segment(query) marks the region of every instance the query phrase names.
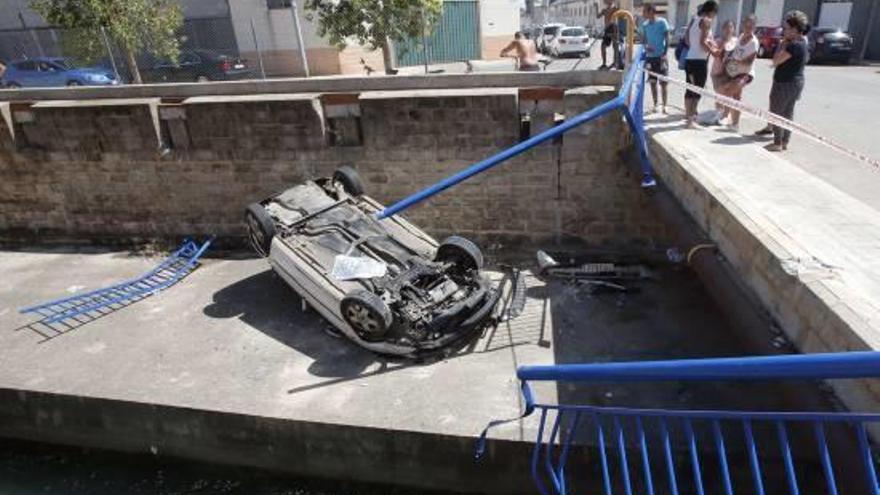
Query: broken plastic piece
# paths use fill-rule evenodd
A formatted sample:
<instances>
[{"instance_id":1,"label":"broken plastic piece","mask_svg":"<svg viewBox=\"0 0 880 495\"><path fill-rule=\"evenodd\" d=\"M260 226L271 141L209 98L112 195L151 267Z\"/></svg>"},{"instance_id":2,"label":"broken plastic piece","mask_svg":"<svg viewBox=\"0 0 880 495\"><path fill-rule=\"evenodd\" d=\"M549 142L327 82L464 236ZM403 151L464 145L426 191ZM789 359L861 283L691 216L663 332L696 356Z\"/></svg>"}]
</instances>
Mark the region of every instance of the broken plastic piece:
<instances>
[{"instance_id":1,"label":"broken plastic piece","mask_svg":"<svg viewBox=\"0 0 880 495\"><path fill-rule=\"evenodd\" d=\"M332 276L338 280L345 280L360 279L382 277L387 273L387 264L368 257L354 257L343 255L336 255L332 272Z\"/></svg>"}]
</instances>

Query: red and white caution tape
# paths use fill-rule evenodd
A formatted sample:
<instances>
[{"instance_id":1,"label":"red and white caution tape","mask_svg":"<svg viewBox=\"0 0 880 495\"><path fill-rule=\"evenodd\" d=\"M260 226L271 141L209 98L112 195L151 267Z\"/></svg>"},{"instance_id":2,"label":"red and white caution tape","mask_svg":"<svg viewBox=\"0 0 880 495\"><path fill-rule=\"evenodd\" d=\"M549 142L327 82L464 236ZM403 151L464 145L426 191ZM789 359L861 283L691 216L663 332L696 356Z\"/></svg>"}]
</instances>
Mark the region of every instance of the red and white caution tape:
<instances>
[{"instance_id":1,"label":"red and white caution tape","mask_svg":"<svg viewBox=\"0 0 880 495\"><path fill-rule=\"evenodd\" d=\"M852 158L868 164L880 170L880 161L844 146L830 139L807 127L768 111L753 107L730 97L721 95L701 87L644 69L645 74L666 82L683 87L688 90L713 99L718 103L726 107L751 115L774 125L804 136Z\"/></svg>"}]
</instances>

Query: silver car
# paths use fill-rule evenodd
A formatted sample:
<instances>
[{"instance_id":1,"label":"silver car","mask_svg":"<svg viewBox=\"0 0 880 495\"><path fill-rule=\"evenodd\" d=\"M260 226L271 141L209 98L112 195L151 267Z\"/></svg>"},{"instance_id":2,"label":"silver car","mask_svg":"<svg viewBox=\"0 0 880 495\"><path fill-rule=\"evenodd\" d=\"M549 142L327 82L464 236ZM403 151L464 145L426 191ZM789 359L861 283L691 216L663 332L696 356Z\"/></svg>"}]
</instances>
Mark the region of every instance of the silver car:
<instances>
[{"instance_id":1,"label":"silver car","mask_svg":"<svg viewBox=\"0 0 880 495\"><path fill-rule=\"evenodd\" d=\"M441 243L399 216L378 220L374 216L384 207L364 194L364 187L355 169L346 165L337 170L332 177L311 180L247 207L245 216L251 245L296 292L343 334L358 344L378 353L417 357L437 352L465 342L490 321L500 292L481 273L484 258L475 243L454 235Z\"/></svg>"}]
</instances>

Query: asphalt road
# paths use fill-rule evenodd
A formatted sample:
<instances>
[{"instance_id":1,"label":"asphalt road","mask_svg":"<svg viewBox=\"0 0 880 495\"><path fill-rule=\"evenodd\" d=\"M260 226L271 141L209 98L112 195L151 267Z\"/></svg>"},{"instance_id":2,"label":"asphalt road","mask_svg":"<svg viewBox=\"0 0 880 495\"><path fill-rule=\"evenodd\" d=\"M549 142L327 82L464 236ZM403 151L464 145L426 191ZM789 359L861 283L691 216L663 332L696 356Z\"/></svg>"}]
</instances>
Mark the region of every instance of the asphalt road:
<instances>
[{"instance_id":1,"label":"asphalt road","mask_svg":"<svg viewBox=\"0 0 880 495\"><path fill-rule=\"evenodd\" d=\"M880 66L809 65L806 70L806 84L803 96L796 109L794 120L845 146L880 161ZM784 156L804 169L880 211L880 169L848 157L810 139L795 135ZM744 92L744 102L766 110L773 72L768 60L761 59L757 61L755 80ZM556 60L548 66L548 70L595 69L602 63L597 45L589 58L584 60L568 59ZM743 118L740 131L747 136L763 126L763 122L750 118ZM683 89L670 85L669 102L679 110L683 105ZM684 79L684 73L673 66L670 70L671 78ZM701 103L701 109L710 109L713 104L705 99ZM770 141L756 138L756 146ZM646 104L650 105L650 97L646 95Z\"/></svg>"}]
</instances>

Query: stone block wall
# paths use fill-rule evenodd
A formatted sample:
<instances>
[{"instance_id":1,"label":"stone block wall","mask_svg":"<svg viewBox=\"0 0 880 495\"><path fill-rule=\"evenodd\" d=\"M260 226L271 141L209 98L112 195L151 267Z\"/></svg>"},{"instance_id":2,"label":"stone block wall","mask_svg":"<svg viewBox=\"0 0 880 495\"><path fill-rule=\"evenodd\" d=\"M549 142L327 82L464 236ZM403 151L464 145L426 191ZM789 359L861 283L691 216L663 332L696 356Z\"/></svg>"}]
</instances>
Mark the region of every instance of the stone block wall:
<instances>
[{"instance_id":1,"label":"stone block wall","mask_svg":"<svg viewBox=\"0 0 880 495\"><path fill-rule=\"evenodd\" d=\"M341 164L355 164L367 183L368 194L389 204L520 141L522 113L548 105L528 105L517 89L493 89L371 92L332 98L315 94L198 97L174 102L155 100L113 104L81 102L67 106L59 102L38 104L13 113L16 141L0 136L0 234L5 240L55 236L81 238L140 238L214 234L226 237L244 238L243 210L246 205L312 177L328 175ZM567 134L564 139L542 144L407 211L406 216L436 236L452 233L542 241L572 236L597 246L642 246L664 241L665 227L658 215L645 205L637 167L620 160L625 132L621 117L615 113ZM597 86L558 92L559 119L612 99L615 89Z\"/></svg>"}]
</instances>

